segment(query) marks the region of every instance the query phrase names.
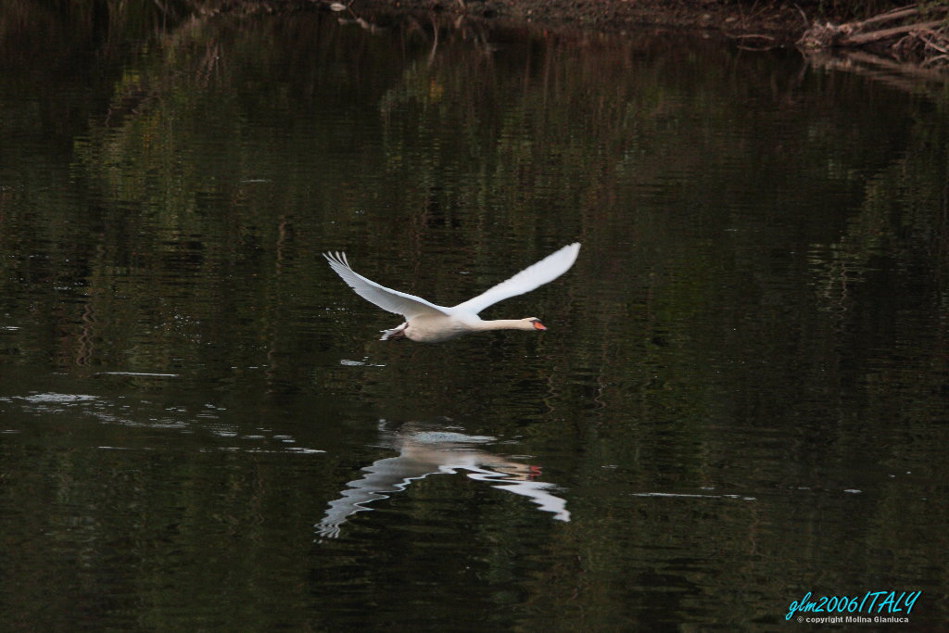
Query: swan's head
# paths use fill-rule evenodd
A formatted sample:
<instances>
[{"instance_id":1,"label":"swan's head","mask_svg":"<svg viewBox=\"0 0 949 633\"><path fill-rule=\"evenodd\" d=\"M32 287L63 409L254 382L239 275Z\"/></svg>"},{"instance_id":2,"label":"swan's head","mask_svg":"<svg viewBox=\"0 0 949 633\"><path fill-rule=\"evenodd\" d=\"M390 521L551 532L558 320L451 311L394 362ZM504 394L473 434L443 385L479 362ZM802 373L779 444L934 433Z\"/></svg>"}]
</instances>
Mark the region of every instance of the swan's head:
<instances>
[{"instance_id":1,"label":"swan's head","mask_svg":"<svg viewBox=\"0 0 949 633\"><path fill-rule=\"evenodd\" d=\"M537 318L533 317L529 317L523 320L529 325L526 329L532 329L540 331L544 331L548 328Z\"/></svg>"}]
</instances>

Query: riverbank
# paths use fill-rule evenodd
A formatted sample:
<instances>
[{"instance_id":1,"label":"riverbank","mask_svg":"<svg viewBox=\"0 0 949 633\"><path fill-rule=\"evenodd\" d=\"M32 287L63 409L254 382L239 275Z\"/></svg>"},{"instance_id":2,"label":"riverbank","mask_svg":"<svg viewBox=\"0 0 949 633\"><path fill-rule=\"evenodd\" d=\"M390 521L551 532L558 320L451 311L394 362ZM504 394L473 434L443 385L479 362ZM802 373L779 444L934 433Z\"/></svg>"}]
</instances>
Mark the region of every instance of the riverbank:
<instances>
[{"instance_id":1,"label":"riverbank","mask_svg":"<svg viewBox=\"0 0 949 633\"><path fill-rule=\"evenodd\" d=\"M409 15L440 16L459 22L479 22L487 26L532 27L558 31L624 33L645 28L652 29L703 31L735 40L739 46L755 50L792 46L804 49L818 63L830 53L855 57L858 64L883 65L900 73L929 78L944 77L949 67L949 8L943 5L910 5L899 7L885 0L834 3L831 10L822 2L776 0L761 2L742 2L734 0L354 0L344 3L334 0L311 0L319 3L321 7L372 20L398 19Z\"/></svg>"},{"instance_id":2,"label":"riverbank","mask_svg":"<svg viewBox=\"0 0 949 633\"><path fill-rule=\"evenodd\" d=\"M498 23L531 24L538 27L559 30L582 29L616 33L642 28L703 29L762 45L789 45L797 41L817 16L810 16L796 4L781 2L743 3L723 0L354 0L350 3L327 3L339 8L345 5L347 11L373 13L440 13L466 19ZM846 16L823 14L822 19L842 19Z\"/></svg>"}]
</instances>

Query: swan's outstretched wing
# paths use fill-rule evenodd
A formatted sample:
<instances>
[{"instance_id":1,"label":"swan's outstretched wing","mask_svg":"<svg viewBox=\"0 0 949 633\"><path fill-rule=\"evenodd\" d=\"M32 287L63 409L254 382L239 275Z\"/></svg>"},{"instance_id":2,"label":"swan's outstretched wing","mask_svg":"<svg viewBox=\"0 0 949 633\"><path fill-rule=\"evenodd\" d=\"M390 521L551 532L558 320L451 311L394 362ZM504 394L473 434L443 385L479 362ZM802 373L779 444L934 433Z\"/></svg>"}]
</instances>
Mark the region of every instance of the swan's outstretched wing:
<instances>
[{"instance_id":1,"label":"swan's outstretched wing","mask_svg":"<svg viewBox=\"0 0 949 633\"><path fill-rule=\"evenodd\" d=\"M425 314L447 314L446 308L435 305L419 297L387 288L360 275L353 271L348 262L345 253L339 252L327 252L324 256L334 271L360 296L384 310L405 316L407 320Z\"/></svg>"},{"instance_id":2,"label":"swan's outstretched wing","mask_svg":"<svg viewBox=\"0 0 949 633\"><path fill-rule=\"evenodd\" d=\"M549 283L569 270L577 258L580 248L580 243L574 243L564 247L476 297L455 306L452 310L467 311L477 314L486 308L502 300L531 291L544 284Z\"/></svg>"}]
</instances>

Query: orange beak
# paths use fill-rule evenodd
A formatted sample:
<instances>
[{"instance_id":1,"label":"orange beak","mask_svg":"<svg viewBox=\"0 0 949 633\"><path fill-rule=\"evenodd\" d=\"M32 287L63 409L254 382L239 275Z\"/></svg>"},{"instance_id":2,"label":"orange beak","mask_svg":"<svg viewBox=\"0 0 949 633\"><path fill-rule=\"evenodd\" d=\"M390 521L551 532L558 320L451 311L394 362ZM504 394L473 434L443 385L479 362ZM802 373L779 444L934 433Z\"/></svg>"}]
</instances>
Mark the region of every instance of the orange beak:
<instances>
[{"instance_id":1,"label":"orange beak","mask_svg":"<svg viewBox=\"0 0 949 633\"><path fill-rule=\"evenodd\" d=\"M537 330L544 331L548 329L539 320L535 320L534 322L533 320L533 326L535 330Z\"/></svg>"}]
</instances>

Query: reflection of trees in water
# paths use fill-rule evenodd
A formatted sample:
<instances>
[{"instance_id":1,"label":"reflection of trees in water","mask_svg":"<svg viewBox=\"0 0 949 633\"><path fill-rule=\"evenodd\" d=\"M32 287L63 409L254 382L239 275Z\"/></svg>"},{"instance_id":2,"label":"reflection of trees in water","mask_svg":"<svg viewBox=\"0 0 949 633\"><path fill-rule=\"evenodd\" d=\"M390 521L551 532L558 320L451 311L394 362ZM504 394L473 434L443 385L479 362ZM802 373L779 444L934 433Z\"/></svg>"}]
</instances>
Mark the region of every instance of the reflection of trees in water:
<instances>
[{"instance_id":1,"label":"reflection of trees in water","mask_svg":"<svg viewBox=\"0 0 949 633\"><path fill-rule=\"evenodd\" d=\"M678 564L718 583L705 586L717 604L728 586L738 614L747 606L741 589L765 579L808 577L817 557L835 579L863 564L868 576L891 573L892 552L912 548L900 573L926 568L928 529L939 465L915 458L938 444L933 426L945 409L947 259L945 102L842 72L812 72L793 54L748 55L718 44L633 34L618 39L501 32L489 35L495 53L443 26L435 49L429 26L371 34L324 14L271 19L190 21L153 37L132 55L115 27L97 65L62 52L86 47L48 28L1 78L22 89L3 92L4 178L0 186L0 294L5 363L47 363L70 374L111 370L189 373L206 377L223 398L245 398L249 415L307 399L329 408L379 407L391 418L428 419L418 412L463 412L498 435L553 449L570 490L572 522L550 532L558 566L540 570L532 581L539 605L577 604L578 613L599 614L603 604L624 604L621 588L663 585L645 573L630 583L628 548L655 543L690 556ZM527 263L576 238L586 253L563 288L531 295L552 331L528 341L498 336L437 349L382 346L366 337L386 324L371 305L359 308L317 255L321 250L348 248L386 283L411 278L434 296L463 299L506 274L514 263L492 257L508 251ZM248 514L236 524L258 526L257 507L316 498L299 480L260 485L237 467L220 471L236 481L187 488L187 508L213 515L225 489ZM857 501L863 511L809 485L835 475L846 479L877 467L901 474ZM726 495L740 488L761 502L703 510L682 499L630 497L625 490L688 492L713 488ZM11 458L11 473L38 470L30 451ZM692 565L695 559L727 562L710 575ZM220 557L254 575L256 559ZM306 533L320 509L308 508L300 523ZM366 356L372 363L340 366L339 358ZM584 621L566 618L563 630L582 630ZM3 2L4 17L27 4ZM196 482L214 469L195 463ZM287 471L262 468L261 481ZM335 499L338 482L319 491ZM294 421L313 413L301 404ZM907 542L905 524L921 536Z\"/></svg>"},{"instance_id":2,"label":"reflection of trees in water","mask_svg":"<svg viewBox=\"0 0 949 633\"><path fill-rule=\"evenodd\" d=\"M515 247L527 260L570 238L591 245L587 272L600 280L623 278L627 284L592 284L576 291L574 305L609 306L575 327L593 343L573 351L597 370L600 394L630 358L664 354L716 293L710 267L729 260L745 279L726 303L745 306L758 293L773 305L800 301L783 295L787 272L809 266L818 295L853 286L871 252L901 260L931 252L944 274L946 228L938 212L945 163L938 117L895 117L892 127L875 124L905 106L898 96L841 73L830 78L832 90L808 90L809 78L795 59L741 55L716 43L640 34L633 37L567 36L407 18L372 33L325 12L274 18L187 17L181 4L134 15L110 7L110 53L117 62L83 94L87 108L58 130L73 151L57 177L88 203L86 222L77 227L68 206L33 187L39 220L7 214L7 241L73 242L74 282L84 287L82 310L62 317L85 326L73 356L88 360L97 322L149 323L172 344L221 336L207 328L231 315L265 333L286 329L260 320L278 318L325 273L309 252L358 244L387 279L414 278L440 296L458 291L458 278L416 268L434 256L476 290L497 273L483 267L488 255ZM87 45L99 17L78 11L70 17L88 26L57 39L51 26L23 50ZM40 76L42 121L62 121L57 112L76 109L55 85L64 75ZM235 281L251 275L260 285L253 302L231 303ZM12 30L17 12L39 11L31 3L4 3L5 29ZM758 243L789 254L789 261L760 265ZM140 298L137 305L113 306L111 287ZM156 280L179 287L160 302L150 290ZM123 57L122 39L147 45L137 57ZM906 213L892 214L886 207L893 196L902 197ZM876 107L843 112L843 104L872 100ZM779 120L785 135L755 134ZM63 24L66 14L47 11L47 24ZM912 241L885 239L902 231L914 234ZM644 332L639 339L614 336L617 331ZM896 166L890 160L901 149L912 148ZM770 211L741 213L760 205Z\"/></svg>"}]
</instances>

